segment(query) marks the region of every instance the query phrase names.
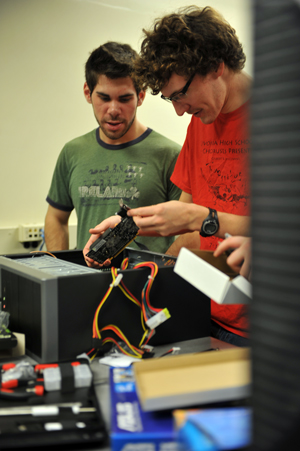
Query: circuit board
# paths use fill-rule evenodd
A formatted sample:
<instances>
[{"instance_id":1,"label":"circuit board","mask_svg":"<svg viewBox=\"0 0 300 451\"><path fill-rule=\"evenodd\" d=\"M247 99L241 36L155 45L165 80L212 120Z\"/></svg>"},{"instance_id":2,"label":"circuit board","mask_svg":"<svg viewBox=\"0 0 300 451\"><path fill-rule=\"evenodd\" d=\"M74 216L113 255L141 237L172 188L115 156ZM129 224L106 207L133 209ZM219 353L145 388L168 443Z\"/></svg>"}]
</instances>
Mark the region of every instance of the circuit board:
<instances>
[{"instance_id":1,"label":"circuit board","mask_svg":"<svg viewBox=\"0 0 300 451\"><path fill-rule=\"evenodd\" d=\"M103 264L107 259L111 260L119 254L127 245L131 243L138 234L139 229L131 217L126 216L121 219L121 222L114 227L108 229L90 246L90 250L87 254L88 257L101 264Z\"/></svg>"}]
</instances>

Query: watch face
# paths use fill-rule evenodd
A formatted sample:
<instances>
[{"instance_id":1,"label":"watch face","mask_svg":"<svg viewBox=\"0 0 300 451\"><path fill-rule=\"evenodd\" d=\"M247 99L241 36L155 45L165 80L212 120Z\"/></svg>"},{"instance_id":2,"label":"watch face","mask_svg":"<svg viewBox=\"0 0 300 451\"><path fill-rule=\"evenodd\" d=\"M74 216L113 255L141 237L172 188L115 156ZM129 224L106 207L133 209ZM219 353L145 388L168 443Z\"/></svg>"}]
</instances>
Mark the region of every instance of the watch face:
<instances>
[{"instance_id":1,"label":"watch face","mask_svg":"<svg viewBox=\"0 0 300 451\"><path fill-rule=\"evenodd\" d=\"M218 228L218 227L215 221L209 220L204 224L204 230L208 235L212 235L217 232Z\"/></svg>"}]
</instances>

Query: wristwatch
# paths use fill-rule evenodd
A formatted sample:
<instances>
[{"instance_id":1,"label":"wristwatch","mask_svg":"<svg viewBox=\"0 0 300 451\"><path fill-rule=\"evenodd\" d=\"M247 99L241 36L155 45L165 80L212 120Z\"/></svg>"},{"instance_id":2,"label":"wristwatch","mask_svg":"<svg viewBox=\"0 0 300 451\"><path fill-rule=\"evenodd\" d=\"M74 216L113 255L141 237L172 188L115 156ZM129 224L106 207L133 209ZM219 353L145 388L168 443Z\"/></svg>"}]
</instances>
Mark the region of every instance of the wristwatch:
<instances>
[{"instance_id":1,"label":"wristwatch","mask_svg":"<svg viewBox=\"0 0 300 451\"><path fill-rule=\"evenodd\" d=\"M214 235L218 231L219 227L219 223L218 219L217 212L216 210L209 208L209 214L203 222L202 225L200 233L201 236L206 237Z\"/></svg>"}]
</instances>

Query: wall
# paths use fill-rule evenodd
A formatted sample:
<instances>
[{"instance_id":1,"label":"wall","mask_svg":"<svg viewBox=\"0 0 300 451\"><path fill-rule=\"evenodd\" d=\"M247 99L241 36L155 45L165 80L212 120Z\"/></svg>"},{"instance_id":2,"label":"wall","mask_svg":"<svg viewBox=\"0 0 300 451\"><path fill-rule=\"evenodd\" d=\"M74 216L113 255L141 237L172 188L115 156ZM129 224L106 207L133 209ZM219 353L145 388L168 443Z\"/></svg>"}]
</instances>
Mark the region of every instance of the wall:
<instances>
[{"instance_id":1,"label":"wall","mask_svg":"<svg viewBox=\"0 0 300 451\"><path fill-rule=\"evenodd\" d=\"M0 210L0 253L27 252L18 241L18 225L29 223L43 224L47 206L45 201L56 159L65 142L92 129L97 126L90 106L83 97L84 65L91 51L105 41L112 40L129 43L138 51L142 36L142 28L151 26L153 19L186 5L212 6L219 10L237 31L247 56L246 72L252 74L252 35L251 0L209 0L204 4L198 1L176 0L110 0L106 2L98 0L0 0L1 103L0 120L1 187ZM139 120L182 145L190 117L177 118L172 106L149 93L142 108L138 112ZM72 225L71 247L75 247L76 216L72 213L70 221Z\"/></svg>"}]
</instances>

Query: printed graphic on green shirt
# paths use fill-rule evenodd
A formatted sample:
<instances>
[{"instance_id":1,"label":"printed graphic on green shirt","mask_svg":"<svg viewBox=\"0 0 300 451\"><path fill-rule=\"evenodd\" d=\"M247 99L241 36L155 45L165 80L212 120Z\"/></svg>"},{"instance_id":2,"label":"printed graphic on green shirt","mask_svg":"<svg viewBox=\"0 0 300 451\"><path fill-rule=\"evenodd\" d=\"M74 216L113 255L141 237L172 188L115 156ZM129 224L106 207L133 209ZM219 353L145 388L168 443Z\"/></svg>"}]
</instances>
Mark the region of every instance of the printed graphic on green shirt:
<instances>
[{"instance_id":1,"label":"printed graphic on green shirt","mask_svg":"<svg viewBox=\"0 0 300 451\"><path fill-rule=\"evenodd\" d=\"M140 198L140 186L147 171L147 163L141 162L138 163L129 163L125 166L116 164L108 165L103 170L101 169L89 170L89 176L86 177L85 184L78 187L81 205L84 206L99 205L103 204L100 200L115 199L123 199L129 202Z\"/></svg>"}]
</instances>

